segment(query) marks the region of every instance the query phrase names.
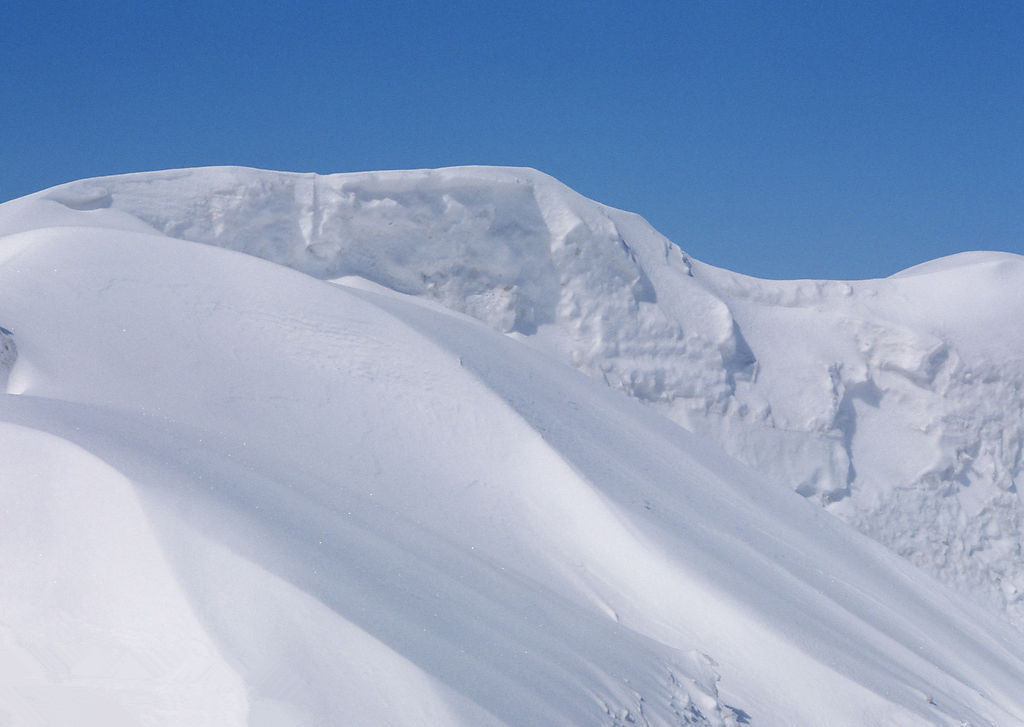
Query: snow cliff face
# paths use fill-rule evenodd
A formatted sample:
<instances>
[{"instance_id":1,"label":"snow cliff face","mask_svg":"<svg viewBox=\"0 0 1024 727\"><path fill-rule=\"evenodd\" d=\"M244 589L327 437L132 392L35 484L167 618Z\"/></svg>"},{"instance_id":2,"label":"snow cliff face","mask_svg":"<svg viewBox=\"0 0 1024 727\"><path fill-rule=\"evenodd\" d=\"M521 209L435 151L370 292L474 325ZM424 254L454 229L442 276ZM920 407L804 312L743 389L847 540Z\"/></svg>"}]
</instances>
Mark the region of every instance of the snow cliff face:
<instances>
[{"instance_id":1,"label":"snow cliff face","mask_svg":"<svg viewBox=\"0 0 1024 727\"><path fill-rule=\"evenodd\" d=\"M584 199L553 179L532 170L479 168L318 176L213 168L123 176L72 183L17 202L20 206L47 206L52 217L71 223L142 229L257 255L326 280L361 277L396 291L430 299L544 350L712 440L757 470L766 481L795 489L964 593L999 609L1018 627L1024 626L1024 572L1019 485L1024 471L1024 330L1016 316L1024 306L1024 260L1010 254L972 253L921 266L888 279L850 282L757 280L711 267L690 258L640 218ZM0 223L17 230L17 208Z\"/></svg>"},{"instance_id":2,"label":"snow cliff face","mask_svg":"<svg viewBox=\"0 0 1024 727\"><path fill-rule=\"evenodd\" d=\"M0 390L6 390L6 387L10 372L17 358L17 352L12 333L0 327Z\"/></svg>"}]
</instances>

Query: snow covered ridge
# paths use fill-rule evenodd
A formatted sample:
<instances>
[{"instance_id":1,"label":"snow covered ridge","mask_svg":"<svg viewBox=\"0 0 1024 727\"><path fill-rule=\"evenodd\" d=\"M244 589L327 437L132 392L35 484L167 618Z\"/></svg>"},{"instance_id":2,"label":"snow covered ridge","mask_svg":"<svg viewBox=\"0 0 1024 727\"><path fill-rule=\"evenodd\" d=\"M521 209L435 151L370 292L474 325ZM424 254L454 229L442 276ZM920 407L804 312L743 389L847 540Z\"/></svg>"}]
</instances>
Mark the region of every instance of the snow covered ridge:
<instances>
[{"instance_id":1,"label":"snow covered ridge","mask_svg":"<svg viewBox=\"0 0 1024 727\"><path fill-rule=\"evenodd\" d=\"M529 170L471 169L322 177L216 168L88 180L0 205L0 321L18 340L0 410L0 721L12 724L196 725L759 725L1024 725L1024 634L792 492L763 480L769 471L848 516L876 478L924 451L938 461L956 437L988 437L1010 413L952 405L988 401L987 386L1012 399L1014 329L998 299L1014 286L1016 259L987 256L870 284L756 282L690 261L636 217L602 207ZM965 464L934 497L966 506L983 488ZM908 507L877 523L887 532L924 531L940 518ZM759 475L661 414L712 435L762 469ZM958 285L995 290L965 311ZM651 405L646 408L561 363L553 355ZM950 300L908 303L929 287L940 287ZM221 246L265 255L335 284ZM990 575L965 553L964 573ZM918 416L937 416L934 428L911 429ZM999 376L981 373L984 362L1002 362ZM981 446L958 460L989 458Z\"/></svg>"},{"instance_id":2,"label":"snow covered ridge","mask_svg":"<svg viewBox=\"0 0 1024 727\"><path fill-rule=\"evenodd\" d=\"M428 298L529 342L713 439L769 480L796 489L952 586L1001 610L1018 627L1024 626L1024 560L1019 492L1024 466L1024 330L1017 313L1024 308L1024 265L1017 255L975 252L928 264L889 279L851 282L757 280L710 267L686 256L637 216L598 205L533 169L473 168L317 176L231 168L213 168L128 175L70 183L3 206L0 231L31 226L40 214L53 224L91 225L152 232L247 252L324 279L358 276L397 291Z\"/></svg>"}]
</instances>

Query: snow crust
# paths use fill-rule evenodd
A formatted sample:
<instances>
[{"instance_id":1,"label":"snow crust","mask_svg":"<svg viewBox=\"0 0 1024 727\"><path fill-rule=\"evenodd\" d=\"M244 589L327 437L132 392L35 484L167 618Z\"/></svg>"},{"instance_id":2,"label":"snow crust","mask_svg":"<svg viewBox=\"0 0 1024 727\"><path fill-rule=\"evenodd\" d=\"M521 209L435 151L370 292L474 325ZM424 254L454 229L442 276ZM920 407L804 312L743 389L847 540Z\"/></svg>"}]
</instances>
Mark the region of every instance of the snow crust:
<instances>
[{"instance_id":1,"label":"snow crust","mask_svg":"<svg viewBox=\"0 0 1024 727\"><path fill-rule=\"evenodd\" d=\"M0 540L0 622L0 716L25 725L60 723L71 713L100 724L799 725L1024 724L1024 638L1005 622L1022 624L1020 526L1022 328L1013 316L1024 302L1021 258L992 252L947 259L874 282L760 281L706 266L688 257L636 216L595 204L534 170L481 168L318 176L213 167L75 182L0 206L0 442L0 483L7 526Z\"/></svg>"}]
</instances>

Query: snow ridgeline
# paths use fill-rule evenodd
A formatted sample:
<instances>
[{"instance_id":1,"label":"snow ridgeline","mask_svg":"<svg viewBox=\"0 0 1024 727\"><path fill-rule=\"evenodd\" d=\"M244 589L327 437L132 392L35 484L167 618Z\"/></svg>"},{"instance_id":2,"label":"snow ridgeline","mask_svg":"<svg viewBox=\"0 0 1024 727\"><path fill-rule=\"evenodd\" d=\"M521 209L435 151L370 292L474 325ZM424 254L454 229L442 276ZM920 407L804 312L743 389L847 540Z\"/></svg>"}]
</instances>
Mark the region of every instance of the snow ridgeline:
<instances>
[{"instance_id":1,"label":"snow ridgeline","mask_svg":"<svg viewBox=\"0 0 1024 727\"><path fill-rule=\"evenodd\" d=\"M693 261L639 217L594 203L535 170L473 167L439 170L317 175L214 168L136 174L70 183L9 204L48 205L55 220L158 232L253 254L327 280L358 276L400 292L427 298L514 335L660 410L689 429L708 436L770 480L794 488L957 589L1002 610L1017 627L1024 626L1024 596L1020 484L1024 467L1024 330L1016 316L1024 303L1024 266L1019 256L977 252L926 265L889 279L851 282L757 280ZM16 213L7 217L8 232L17 228Z\"/></svg>"}]
</instances>

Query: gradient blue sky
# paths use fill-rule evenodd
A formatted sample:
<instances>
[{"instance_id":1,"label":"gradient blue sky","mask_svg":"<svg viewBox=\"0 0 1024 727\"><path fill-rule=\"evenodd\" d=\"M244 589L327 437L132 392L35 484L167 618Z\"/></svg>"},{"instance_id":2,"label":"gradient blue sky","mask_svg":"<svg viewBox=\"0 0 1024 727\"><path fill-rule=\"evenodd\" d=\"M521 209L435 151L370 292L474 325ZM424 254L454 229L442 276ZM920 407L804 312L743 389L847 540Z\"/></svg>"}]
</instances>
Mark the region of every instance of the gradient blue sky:
<instances>
[{"instance_id":1,"label":"gradient blue sky","mask_svg":"<svg viewBox=\"0 0 1024 727\"><path fill-rule=\"evenodd\" d=\"M25 2L8 0L0 9L0 201L85 176L219 163L316 172L486 164L535 166L597 201L638 212L694 257L760 277L880 277L924 260L968 249L996 249L1024 253L1024 2L763 3L451 2Z\"/></svg>"}]
</instances>

